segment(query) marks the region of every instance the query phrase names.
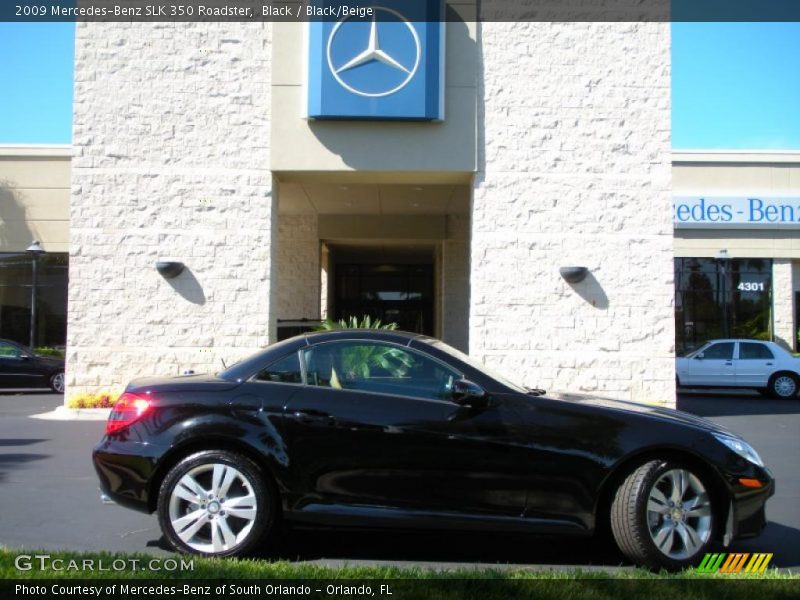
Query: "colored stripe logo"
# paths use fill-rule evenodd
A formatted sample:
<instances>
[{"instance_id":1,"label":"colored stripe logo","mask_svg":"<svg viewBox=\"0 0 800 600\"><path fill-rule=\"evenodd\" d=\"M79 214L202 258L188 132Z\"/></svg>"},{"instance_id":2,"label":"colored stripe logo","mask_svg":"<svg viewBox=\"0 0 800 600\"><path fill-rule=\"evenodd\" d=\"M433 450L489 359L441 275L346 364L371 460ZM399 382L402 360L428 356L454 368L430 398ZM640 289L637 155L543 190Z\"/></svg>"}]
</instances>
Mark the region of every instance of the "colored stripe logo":
<instances>
[{"instance_id":1,"label":"colored stripe logo","mask_svg":"<svg viewBox=\"0 0 800 600\"><path fill-rule=\"evenodd\" d=\"M718 573L728 574L751 573L757 574L764 573L773 556L773 553L707 553L700 564L697 568L698 573Z\"/></svg>"}]
</instances>

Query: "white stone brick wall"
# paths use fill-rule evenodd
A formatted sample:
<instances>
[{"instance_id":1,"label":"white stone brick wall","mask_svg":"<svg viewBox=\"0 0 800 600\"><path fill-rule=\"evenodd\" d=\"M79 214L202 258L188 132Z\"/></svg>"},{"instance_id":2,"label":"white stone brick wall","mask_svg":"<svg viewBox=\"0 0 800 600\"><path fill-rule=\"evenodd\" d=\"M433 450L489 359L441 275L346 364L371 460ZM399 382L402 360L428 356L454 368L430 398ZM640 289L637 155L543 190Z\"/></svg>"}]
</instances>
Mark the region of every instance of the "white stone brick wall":
<instances>
[{"instance_id":1,"label":"white stone brick wall","mask_svg":"<svg viewBox=\"0 0 800 600\"><path fill-rule=\"evenodd\" d=\"M527 384L665 404L674 404L674 337L670 143L670 23L485 23L480 27L482 104L479 111L479 167L473 193L470 335L470 353ZM583 282L570 287L559 275L559 266L588 266L591 275Z\"/></svg>"},{"instance_id":2,"label":"white stone brick wall","mask_svg":"<svg viewBox=\"0 0 800 600\"><path fill-rule=\"evenodd\" d=\"M277 279L277 319L320 319L320 243L318 235L318 215L283 215L278 216Z\"/></svg>"},{"instance_id":3,"label":"white stone brick wall","mask_svg":"<svg viewBox=\"0 0 800 600\"><path fill-rule=\"evenodd\" d=\"M795 267L791 259L774 259L773 264L773 308L774 340L790 350L794 349L798 326L795 322L794 307L794 293L796 288L794 276Z\"/></svg>"},{"instance_id":4,"label":"white stone brick wall","mask_svg":"<svg viewBox=\"0 0 800 600\"><path fill-rule=\"evenodd\" d=\"M270 319L274 213L269 155L271 26L267 24L180 23L176 24L78 23L76 29L74 132L75 155L72 166L70 272L67 377L68 392L120 387L137 375L219 370L221 358L230 361L267 344L273 324ZM187 270L176 279L164 280L153 266L159 258L184 261Z\"/></svg>"}]
</instances>

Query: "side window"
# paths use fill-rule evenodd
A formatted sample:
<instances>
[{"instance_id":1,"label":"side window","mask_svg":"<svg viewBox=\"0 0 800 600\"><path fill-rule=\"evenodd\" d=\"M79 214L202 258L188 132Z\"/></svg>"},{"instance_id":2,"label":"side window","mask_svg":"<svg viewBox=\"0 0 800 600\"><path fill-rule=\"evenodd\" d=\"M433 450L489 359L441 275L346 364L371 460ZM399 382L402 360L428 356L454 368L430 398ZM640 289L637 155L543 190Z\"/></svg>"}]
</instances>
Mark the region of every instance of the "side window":
<instances>
[{"instance_id":1,"label":"side window","mask_svg":"<svg viewBox=\"0 0 800 600\"><path fill-rule=\"evenodd\" d=\"M429 399L445 400L451 397L453 382L460 377L458 373L426 355L390 344L355 341L324 343L304 350L308 385L408 396Z\"/></svg>"},{"instance_id":2,"label":"side window","mask_svg":"<svg viewBox=\"0 0 800 600\"><path fill-rule=\"evenodd\" d=\"M22 354L21 350L17 347L13 345L9 344L5 342L0 342L0 357L5 358L19 358Z\"/></svg>"},{"instance_id":3,"label":"side window","mask_svg":"<svg viewBox=\"0 0 800 600\"><path fill-rule=\"evenodd\" d=\"M755 359L765 360L774 359L774 356L772 352L766 345L757 343L752 343L740 342L740 349L739 358L745 360L757 360Z\"/></svg>"},{"instance_id":4,"label":"side window","mask_svg":"<svg viewBox=\"0 0 800 600\"><path fill-rule=\"evenodd\" d=\"M734 343L730 342L725 342L712 345L702 352L705 359L712 359L731 360L733 356Z\"/></svg>"},{"instance_id":5,"label":"side window","mask_svg":"<svg viewBox=\"0 0 800 600\"><path fill-rule=\"evenodd\" d=\"M274 362L255 376L255 380L260 381L285 383L302 384L302 374L297 351Z\"/></svg>"}]
</instances>

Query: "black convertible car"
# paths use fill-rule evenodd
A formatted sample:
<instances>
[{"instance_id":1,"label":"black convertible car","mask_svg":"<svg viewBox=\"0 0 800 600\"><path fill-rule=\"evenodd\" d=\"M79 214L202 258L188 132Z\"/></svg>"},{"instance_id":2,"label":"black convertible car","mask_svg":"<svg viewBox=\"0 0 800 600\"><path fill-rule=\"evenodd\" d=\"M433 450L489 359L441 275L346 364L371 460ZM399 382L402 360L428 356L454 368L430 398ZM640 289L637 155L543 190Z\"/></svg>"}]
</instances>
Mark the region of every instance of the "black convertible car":
<instances>
[{"instance_id":1,"label":"black convertible car","mask_svg":"<svg viewBox=\"0 0 800 600\"><path fill-rule=\"evenodd\" d=\"M117 403L93 457L103 492L119 504L148 513L156 511L166 539L180 551L217 556L238 555L249 551L275 531L277 521L322 525L523 532L587 536L608 522L618 546L633 562L651 567L680 568L700 559L712 544L759 534L765 525L764 503L774 490L773 479L758 455L742 438L708 421L678 411L580 396L554 396L516 386L436 339L408 333L367 330L342 330L298 336L272 346L214 376L197 375L132 381Z\"/></svg>"},{"instance_id":2,"label":"black convertible car","mask_svg":"<svg viewBox=\"0 0 800 600\"><path fill-rule=\"evenodd\" d=\"M63 393L65 388L64 373L64 360L60 358L39 355L31 349L10 340L0 339L0 388L49 388L58 393Z\"/></svg>"}]
</instances>

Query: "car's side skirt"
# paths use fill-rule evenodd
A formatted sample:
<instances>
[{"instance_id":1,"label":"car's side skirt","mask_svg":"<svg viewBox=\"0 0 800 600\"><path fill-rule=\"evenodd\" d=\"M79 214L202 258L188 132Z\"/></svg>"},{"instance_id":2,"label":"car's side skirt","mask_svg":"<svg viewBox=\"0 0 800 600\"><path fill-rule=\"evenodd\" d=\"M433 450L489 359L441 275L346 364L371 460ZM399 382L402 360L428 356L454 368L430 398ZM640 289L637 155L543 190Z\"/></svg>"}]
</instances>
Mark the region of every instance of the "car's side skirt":
<instances>
[{"instance_id":1,"label":"car's side skirt","mask_svg":"<svg viewBox=\"0 0 800 600\"><path fill-rule=\"evenodd\" d=\"M592 532L578 523L564 520L477 514L465 514L442 511L432 511L358 505L328 504L308 504L301 510L284 512L284 518L288 521L300 524L349 527L382 528L465 530L478 530L500 532L582 535L590 535Z\"/></svg>"}]
</instances>

